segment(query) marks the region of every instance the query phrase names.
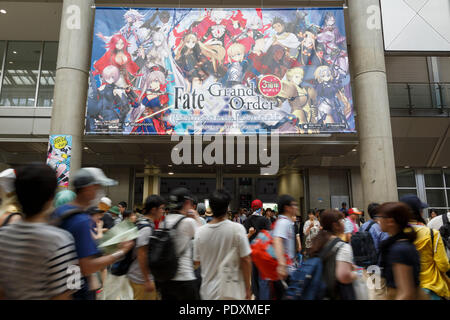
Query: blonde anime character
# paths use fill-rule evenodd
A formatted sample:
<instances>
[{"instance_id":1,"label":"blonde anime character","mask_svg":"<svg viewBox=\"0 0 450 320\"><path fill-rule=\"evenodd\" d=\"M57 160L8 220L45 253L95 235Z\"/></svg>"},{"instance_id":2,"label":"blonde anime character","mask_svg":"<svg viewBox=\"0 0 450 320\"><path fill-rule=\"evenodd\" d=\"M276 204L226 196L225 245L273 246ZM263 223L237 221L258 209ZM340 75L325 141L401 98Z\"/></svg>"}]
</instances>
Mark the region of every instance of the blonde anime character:
<instances>
[{"instance_id":1,"label":"blonde anime character","mask_svg":"<svg viewBox=\"0 0 450 320\"><path fill-rule=\"evenodd\" d=\"M300 124L312 123L316 122L317 113L315 109L312 105L312 99L315 95L314 89L310 88L307 89L302 86L304 76L304 72L302 68L297 67L288 70L286 74L287 81L282 81L282 96L289 99L289 103L292 109L292 113L298 118Z\"/></svg>"}]
</instances>

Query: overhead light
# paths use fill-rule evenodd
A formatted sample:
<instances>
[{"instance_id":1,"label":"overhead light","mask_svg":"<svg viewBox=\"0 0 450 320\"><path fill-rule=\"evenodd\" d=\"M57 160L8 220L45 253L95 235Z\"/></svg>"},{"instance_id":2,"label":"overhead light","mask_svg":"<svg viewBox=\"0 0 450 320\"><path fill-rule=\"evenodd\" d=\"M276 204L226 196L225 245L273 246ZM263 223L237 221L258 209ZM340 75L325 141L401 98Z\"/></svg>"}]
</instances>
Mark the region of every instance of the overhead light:
<instances>
[{"instance_id":1,"label":"overhead light","mask_svg":"<svg viewBox=\"0 0 450 320\"><path fill-rule=\"evenodd\" d=\"M169 163L168 167L172 167L171 163L170 165Z\"/></svg>"},{"instance_id":2,"label":"overhead light","mask_svg":"<svg viewBox=\"0 0 450 320\"><path fill-rule=\"evenodd\" d=\"M13 61L9 61L9 64L13 64Z\"/></svg>"},{"instance_id":3,"label":"overhead light","mask_svg":"<svg viewBox=\"0 0 450 320\"><path fill-rule=\"evenodd\" d=\"M352 152L357 152L357 149L355 147L353 150L352 148Z\"/></svg>"},{"instance_id":4,"label":"overhead light","mask_svg":"<svg viewBox=\"0 0 450 320\"><path fill-rule=\"evenodd\" d=\"M267 151L267 148L262 149L265 151Z\"/></svg>"},{"instance_id":5,"label":"overhead light","mask_svg":"<svg viewBox=\"0 0 450 320\"><path fill-rule=\"evenodd\" d=\"M167 174L171 175L174 175L174 172L170 172Z\"/></svg>"},{"instance_id":6,"label":"overhead light","mask_svg":"<svg viewBox=\"0 0 450 320\"><path fill-rule=\"evenodd\" d=\"M405 169L410 169L410 166L404 166Z\"/></svg>"},{"instance_id":7,"label":"overhead light","mask_svg":"<svg viewBox=\"0 0 450 320\"><path fill-rule=\"evenodd\" d=\"M203 165L198 165L199 168L203 167Z\"/></svg>"},{"instance_id":8,"label":"overhead light","mask_svg":"<svg viewBox=\"0 0 450 320\"><path fill-rule=\"evenodd\" d=\"M241 165L237 165L237 168L241 168L242 166Z\"/></svg>"},{"instance_id":9,"label":"overhead light","mask_svg":"<svg viewBox=\"0 0 450 320\"><path fill-rule=\"evenodd\" d=\"M17 54L17 51L13 51L13 54Z\"/></svg>"},{"instance_id":10,"label":"overhead light","mask_svg":"<svg viewBox=\"0 0 450 320\"><path fill-rule=\"evenodd\" d=\"M178 151L178 148L176 147L172 149L175 151Z\"/></svg>"},{"instance_id":11,"label":"overhead light","mask_svg":"<svg viewBox=\"0 0 450 320\"><path fill-rule=\"evenodd\" d=\"M446 166L441 167L444 169L445 169L449 168Z\"/></svg>"},{"instance_id":12,"label":"overhead light","mask_svg":"<svg viewBox=\"0 0 450 320\"><path fill-rule=\"evenodd\" d=\"M0 13L2 14L6 14L8 12L4 9L0 9Z\"/></svg>"},{"instance_id":13,"label":"overhead light","mask_svg":"<svg viewBox=\"0 0 450 320\"><path fill-rule=\"evenodd\" d=\"M87 147L82 148L85 150L86 150L90 149Z\"/></svg>"}]
</instances>

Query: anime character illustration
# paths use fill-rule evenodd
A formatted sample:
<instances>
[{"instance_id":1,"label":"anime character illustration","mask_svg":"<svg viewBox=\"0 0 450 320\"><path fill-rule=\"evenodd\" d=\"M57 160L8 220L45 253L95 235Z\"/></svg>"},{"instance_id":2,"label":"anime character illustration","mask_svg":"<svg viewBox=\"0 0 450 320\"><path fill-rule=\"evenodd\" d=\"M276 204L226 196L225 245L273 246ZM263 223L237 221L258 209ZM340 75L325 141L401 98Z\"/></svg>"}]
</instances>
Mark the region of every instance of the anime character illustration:
<instances>
[{"instance_id":1,"label":"anime character illustration","mask_svg":"<svg viewBox=\"0 0 450 320\"><path fill-rule=\"evenodd\" d=\"M165 8L119 9L97 8L92 59L86 118L86 134L129 134L138 135L228 133L256 133L260 130L280 129L287 133L350 132L355 131L343 9L288 9L284 10L244 8L224 9ZM237 100L241 105L233 105ZM201 107L198 99L201 95Z\"/></svg>"},{"instance_id":2,"label":"anime character illustration","mask_svg":"<svg viewBox=\"0 0 450 320\"><path fill-rule=\"evenodd\" d=\"M347 99L341 90L342 86L339 80L333 77L333 73L329 66L321 66L316 69L315 74L316 84L315 88L317 95L315 105L318 109L318 123L327 124L347 124L347 116L349 113L349 109L350 105Z\"/></svg>"},{"instance_id":3,"label":"anime character illustration","mask_svg":"<svg viewBox=\"0 0 450 320\"><path fill-rule=\"evenodd\" d=\"M139 116L139 118L136 122L140 125L136 125L132 130L131 133L142 135L142 134L155 133L160 135L162 134L166 134L166 131L170 129L168 124L164 121L163 117L169 101L168 95L165 91L166 81L166 77L163 72L155 68L153 71L146 75L143 88L139 100L144 108L143 112ZM131 107L138 108L136 104Z\"/></svg>"},{"instance_id":4,"label":"anime character illustration","mask_svg":"<svg viewBox=\"0 0 450 320\"><path fill-rule=\"evenodd\" d=\"M175 59L176 62L189 82L188 92L190 91L195 83L197 86L205 80L214 72L212 64L208 57L213 59L215 53L204 45L203 43L199 42L196 34L189 32L184 35L184 36L182 41L176 52Z\"/></svg>"},{"instance_id":5,"label":"anime character illustration","mask_svg":"<svg viewBox=\"0 0 450 320\"><path fill-rule=\"evenodd\" d=\"M72 146L71 145L71 136L63 136L51 135L48 149L47 158L47 165L51 166L56 172L58 187L69 188L70 159Z\"/></svg>"},{"instance_id":6,"label":"anime character illustration","mask_svg":"<svg viewBox=\"0 0 450 320\"><path fill-rule=\"evenodd\" d=\"M345 46L346 42L346 38L342 36L336 24L336 19L332 12L327 12L324 18L323 26L320 32L317 36L317 42L324 46L324 58L331 67L334 77L344 77L347 75L349 68L348 55Z\"/></svg>"},{"instance_id":7,"label":"anime character illustration","mask_svg":"<svg viewBox=\"0 0 450 320\"><path fill-rule=\"evenodd\" d=\"M283 19L279 17L275 17L272 22L272 28L276 32L272 37L267 39L264 51L267 53L271 46L279 45L286 49L289 53L290 57L297 57L297 50L300 44L300 41L294 33L286 31L286 23Z\"/></svg>"},{"instance_id":8,"label":"anime character illustration","mask_svg":"<svg viewBox=\"0 0 450 320\"><path fill-rule=\"evenodd\" d=\"M128 47L128 51L130 55L135 56L138 48L143 46L149 34L148 30L142 27L143 25L144 16L138 11L134 9L129 9L124 15L124 19L126 23L120 30L119 32L127 41L129 45Z\"/></svg>"},{"instance_id":9,"label":"anime character illustration","mask_svg":"<svg viewBox=\"0 0 450 320\"><path fill-rule=\"evenodd\" d=\"M225 77L225 82L227 87L231 87L235 85L242 84L244 79L244 76L247 70L248 66L248 62L245 56L245 46L239 43L234 43L228 48L227 52L230 62L227 69L227 73Z\"/></svg>"},{"instance_id":10,"label":"anime character illustration","mask_svg":"<svg viewBox=\"0 0 450 320\"><path fill-rule=\"evenodd\" d=\"M261 67L258 71L262 74L271 74L275 75L280 79L282 79L287 71L288 70L295 67L299 67L300 65L296 60L289 57L289 55L284 47L278 44L275 44L270 46L269 50L265 53L261 61Z\"/></svg>"},{"instance_id":11,"label":"anime character illustration","mask_svg":"<svg viewBox=\"0 0 450 320\"><path fill-rule=\"evenodd\" d=\"M94 63L94 76L101 74L106 67L111 65L117 67L120 71L120 77L116 84L117 86L125 88L132 84L129 76L131 75L135 77L138 75L139 66L133 61L131 56L128 52L127 49L129 45L128 41L120 34L114 34L106 44L107 51L98 61ZM99 38L100 37L105 40L106 39L103 35L99 34Z\"/></svg>"},{"instance_id":12,"label":"anime character illustration","mask_svg":"<svg viewBox=\"0 0 450 320\"><path fill-rule=\"evenodd\" d=\"M282 90L279 96L287 100L291 108L291 113L299 119L299 124L316 123L317 115L317 108L313 106L313 99L316 95L313 88L304 88L302 85L304 77L304 72L302 68L296 67L287 71L286 76L287 81L282 81Z\"/></svg>"}]
</instances>

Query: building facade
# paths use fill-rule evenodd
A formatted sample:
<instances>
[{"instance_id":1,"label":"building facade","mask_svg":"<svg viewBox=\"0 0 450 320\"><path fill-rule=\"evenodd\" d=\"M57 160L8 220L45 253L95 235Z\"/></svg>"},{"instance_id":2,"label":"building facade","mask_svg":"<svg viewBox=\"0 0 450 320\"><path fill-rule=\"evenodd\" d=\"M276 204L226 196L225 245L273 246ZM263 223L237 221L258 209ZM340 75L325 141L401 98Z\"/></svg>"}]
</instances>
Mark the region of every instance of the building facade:
<instances>
[{"instance_id":1,"label":"building facade","mask_svg":"<svg viewBox=\"0 0 450 320\"><path fill-rule=\"evenodd\" d=\"M49 134L70 134L73 138L71 172L82 166L100 166L107 175L119 181L119 186L106 190L115 203L123 200L140 207L145 196L155 192L166 196L173 187L181 185L189 187L201 200L217 187L224 186L234 194L233 208L246 206L257 196L266 203L274 203L278 194L289 193L299 200L303 214L310 208L339 207L342 202L364 209L370 201L391 201L406 193L415 193L434 208L443 211L450 209L450 77L450 52L441 50L397 50L386 50L379 0L319 1L246 1L242 3L231 1L206 2L202 1L168 1L163 4L152 1L124 1L119 7L267 7L344 7L356 118L357 133L279 137L280 171L275 175L261 175L259 165L248 164L236 165L174 165L171 160L171 151L177 143L164 136L121 136L83 135L95 7L118 6L110 1L74 0L55 1L22 1L0 2L0 8L7 13L0 13L0 59L1 63L0 110L0 169L47 159Z\"/></svg>"}]
</instances>

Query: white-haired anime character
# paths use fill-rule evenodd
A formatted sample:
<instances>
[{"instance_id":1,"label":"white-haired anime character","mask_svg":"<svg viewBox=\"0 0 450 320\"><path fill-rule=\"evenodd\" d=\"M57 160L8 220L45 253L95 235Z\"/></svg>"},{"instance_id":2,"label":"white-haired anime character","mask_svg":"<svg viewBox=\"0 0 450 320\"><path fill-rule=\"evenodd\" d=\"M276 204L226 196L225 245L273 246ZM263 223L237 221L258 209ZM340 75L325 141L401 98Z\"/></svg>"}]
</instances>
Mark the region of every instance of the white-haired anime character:
<instances>
[{"instance_id":1,"label":"white-haired anime character","mask_svg":"<svg viewBox=\"0 0 450 320\"><path fill-rule=\"evenodd\" d=\"M124 15L124 19L126 23L119 31L126 39L130 45L128 48L128 52L134 56L137 50L148 38L149 34L149 30L142 27L144 20L145 16L141 14L138 10L130 9Z\"/></svg>"}]
</instances>

